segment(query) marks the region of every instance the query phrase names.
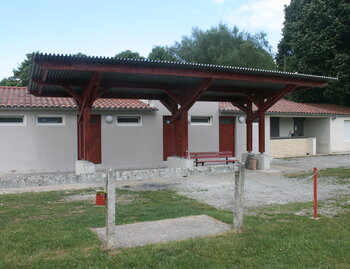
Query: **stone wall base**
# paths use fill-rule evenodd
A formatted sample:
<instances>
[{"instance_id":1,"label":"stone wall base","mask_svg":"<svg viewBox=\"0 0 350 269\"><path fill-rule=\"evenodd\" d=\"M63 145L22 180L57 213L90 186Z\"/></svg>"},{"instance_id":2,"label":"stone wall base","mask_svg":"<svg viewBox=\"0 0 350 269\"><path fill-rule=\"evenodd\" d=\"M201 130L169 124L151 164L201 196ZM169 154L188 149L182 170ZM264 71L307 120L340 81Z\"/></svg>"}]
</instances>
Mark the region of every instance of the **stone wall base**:
<instances>
[{"instance_id":1,"label":"stone wall base","mask_svg":"<svg viewBox=\"0 0 350 269\"><path fill-rule=\"evenodd\" d=\"M91 174L95 173L96 171L95 164L91 162L83 160L77 160L75 164L76 171L76 175Z\"/></svg>"}]
</instances>

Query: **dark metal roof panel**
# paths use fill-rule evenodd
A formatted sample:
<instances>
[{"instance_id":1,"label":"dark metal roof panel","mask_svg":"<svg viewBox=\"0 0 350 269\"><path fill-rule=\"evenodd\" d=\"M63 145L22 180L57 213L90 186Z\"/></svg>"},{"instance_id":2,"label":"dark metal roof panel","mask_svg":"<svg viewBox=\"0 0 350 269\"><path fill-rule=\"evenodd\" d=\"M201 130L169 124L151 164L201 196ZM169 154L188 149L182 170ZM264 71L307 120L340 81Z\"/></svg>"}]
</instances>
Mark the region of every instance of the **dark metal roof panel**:
<instances>
[{"instance_id":1,"label":"dark metal roof panel","mask_svg":"<svg viewBox=\"0 0 350 269\"><path fill-rule=\"evenodd\" d=\"M331 77L297 73L286 72L271 70L251 68L232 66L224 66L220 65L206 64L183 62L159 61L155 60L137 59L114 58L110 57L95 57L66 55L34 53L33 56L33 61L54 61L62 63L83 63L106 64L110 65L117 64L132 66L142 66L165 67L176 69L183 69L183 68L195 70L200 70L224 72L241 73L252 74L269 75L277 77L295 78L322 81L328 82L336 80L338 78ZM31 76L40 77L41 71L39 67L32 69ZM76 74L75 79L78 75L84 77L88 74Z\"/></svg>"}]
</instances>

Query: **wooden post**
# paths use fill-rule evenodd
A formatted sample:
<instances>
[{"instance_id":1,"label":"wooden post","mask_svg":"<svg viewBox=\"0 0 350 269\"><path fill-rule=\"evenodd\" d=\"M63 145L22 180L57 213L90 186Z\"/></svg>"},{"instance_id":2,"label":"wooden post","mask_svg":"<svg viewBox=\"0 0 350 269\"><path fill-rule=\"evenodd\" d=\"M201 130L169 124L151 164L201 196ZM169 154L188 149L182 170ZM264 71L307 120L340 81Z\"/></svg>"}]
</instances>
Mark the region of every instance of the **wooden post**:
<instances>
[{"instance_id":1,"label":"wooden post","mask_svg":"<svg viewBox=\"0 0 350 269\"><path fill-rule=\"evenodd\" d=\"M188 150L188 113L185 109L180 115L174 122L174 155L180 157L187 158L186 154Z\"/></svg>"},{"instance_id":2,"label":"wooden post","mask_svg":"<svg viewBox=\"0 0 350 269\"><path fill-rule=\"evenodd\" d=\"M234 197L234 206L233 210L234 215L233 220L234 227L237 231L241 232L243 228L244 208L243 202L244 194L244 186L245 170L244 163L239 163L238 171L237 169L235 172L235 176Z\"/></svg>"},{"instance_id":3,"label":"wooden post","mask_svg":"<svg viewBox=\"0 0 350 269\"><path fill-rule=\"evenodd\" d=\"M264 111L260 110L259 110L258 114L259 120L259 151L260 153L264 153L265 151L265 115Z\"/></svg>"},{"instance_id":4,"label":"wooden post","mask_svg":"<svg viewBox=\"0 0 350 269\"><path fill-rule=\"evenodd\" d=\"M106 215L106 246L108 249L112 248L114 244L115 230L115 187L116 179L113 175L112 171L110 169L107 174L106 185L107 194Z\"/></svg>"},{"instance_id":5,"label":"wooden post","mask_svg":"<svg viewBox=\"0 0 350 269\"><path fill-rule=\"evenodd\" d=\"M314 175L314 201L313 216L315 220L318 219L317 206L317 170L318 172L317 168L315 168L313 169Z\"/></svg>"},{"instance_id":6,"label":"wooden post","mask_svg":"<svg viewBox=\"0 0 350 269\"><path fill-rule=\"evenodd\" d=\"M253 112L252 103L250 100L247 102L246 115L246 149L248 153L252 152L253 144Z\"/></svg>"}]
</instances>

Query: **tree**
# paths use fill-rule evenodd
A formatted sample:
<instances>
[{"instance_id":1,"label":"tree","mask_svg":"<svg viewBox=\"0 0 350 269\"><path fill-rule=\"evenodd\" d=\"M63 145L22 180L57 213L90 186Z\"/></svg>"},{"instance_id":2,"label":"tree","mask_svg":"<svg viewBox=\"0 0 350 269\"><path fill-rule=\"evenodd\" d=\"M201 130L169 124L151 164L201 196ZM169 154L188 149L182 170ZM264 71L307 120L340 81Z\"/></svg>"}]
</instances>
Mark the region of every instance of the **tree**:
<instances>
[{"instance_id":1,"label":"tree","mask_svg":"<svg viewBox=\"0 0 350 269\"><path fill-rule=\"evenodd\" d=\"M266 34L261 32L253 35L246 32L240 32L237 27L230 29L226 24L219 24L218 26L210 28L209 30L204 31L194 27L190 36L184 36L180 42L176 42L175 45L164 49L177 60L189 62L237 66L267 69L276 69L273 57L272 58L270 47L266 38Z\"/></svg>"},{"instance_id":2,"label":"tree","mask_svg":"<svg viewBox=\"0 0 350 269\"><path fill-rule=\"evenodd\" d=\"M286 71L338 77L338 82L332 84L324 89L318 89L301 92L291 95L293 100L305 102L334 103L350 106L350 26L350 2L347 0L292 0L289 6L285 6L285 19L283 31L283 37L278 46L278 51L276 59L279 69Z\"/></svg>"},{"instance_id":3,"label":"tree","mask_svg":"<svg viewBox=\"0 0 350 269\"><path fill-rule=\"evenodd\" d=\"M115 58L120 58L137 59L146 59L137 52L134 52L130 50L126 50L124 51L123 51L115 55Z\"/></svg>"},{"instance_id":4,"label":"tree","mask_svg":"<svg viewBox=\"0 0 350 269\"><path fill-rule=\"evenodd\" d=\"M178 61L178 60L174 54L174 53L169 47L155 46L150 53L148 57L149 60L153 60L170 61Z\"/></svg>"},{"instance_id":5,"label":"tree","mask_svg":"<svg viewBox=\"0 0 350 269\"><path fill-rule=\"evenodd\" d=\"M27 54L26 55L26 59L23 60L16 69L13 69L13 76L8 77L1 80L0 82L0 86L14 86L25 87L29 85L30 73L33 53L29 53ZM75 56L86 57L88 56L80 52L77 53L73 55Z\"/></svg>"},{"instance_id":6,"label":"tree","mask_svg":"<svg viewBox=\"0 0 350 269\"><path fill-rule=\"evenodd\" d=\"M32 55L33 54L30 53L26 54L26 59L20 63L17 69L13 69L13 76L7 77L9 78L4 78L0 83L1 86L20 86L18 87L28 86L29 82L31 64L32 60Z\"/></svg>"}]
</instances>

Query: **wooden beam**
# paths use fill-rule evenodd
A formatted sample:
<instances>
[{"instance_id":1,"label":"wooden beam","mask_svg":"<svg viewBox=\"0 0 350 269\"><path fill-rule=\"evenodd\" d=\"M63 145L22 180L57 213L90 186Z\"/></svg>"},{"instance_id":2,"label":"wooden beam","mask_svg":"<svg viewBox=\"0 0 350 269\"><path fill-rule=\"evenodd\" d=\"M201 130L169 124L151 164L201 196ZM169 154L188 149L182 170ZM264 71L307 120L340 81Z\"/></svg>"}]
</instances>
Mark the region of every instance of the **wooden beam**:
<instances>
[{"instance_id":1,"label":"wooden beam","mask_svg":"<svg viewBox=\"0 0 350 269\"><path fill-rule=\"evenodd\" d=\"M62 86L67 93L75 99L78 104L81 104L82 102L82 97L75 91L69 86L65 85L62 85Z\"/></svg>"},{"instance_id":2,"label":"wooden beam","mask_svg":"<svg viewBox=\"0 0 350 269\"><path fill-rule=\"evenodd\" d=\"M172 114L176 113L177 110L178 112L178 104L172 99L168 97L164 98L160 100L159 100L169 111Z\"/></svg>"},{"instance_id":3,"label":"wooden beam","mask_svg":"<svg viewBox=\"0 0 350 269\"><path fill-rule=\"evenodd\" d=\"M38 66L41 68L51 70L58 70L96 72L105 72L118 73L137 74L160 75L168 76L191 77L203 78L222 79L232 80L249 81L261 82L279 84L294 84L302 86L319 87L324 87L328 85L328 82L311 80L296 78L289 78L277 77L265 74L246 74L223 71L194 70L190 68L171 68L151 66L129 66L118 64L109 65L107 64L83 63L68 63L44 61L37 61Z\"/></svg>"},{"instance_id":4,"label":"wooden beam","mask_svg":"<svg viewBox=\"0 0 350 269\"><path fill-rule=\"evenodd\" d=\"M109 91L111 87L105 86L104 86L101 88L103 89L98 92L95 100L101 97Z\"/></svg>"},{"instance_id":5,"label":"wooden beam","mask_svg":"<svg viewBox=\"0 0 350 269\"><path fill-rule=\"evenodd\" d=\"M46 78L47 78L48 70L44 70L43 73L41 80L43 82L45 82ZM39 95L43 94L42 93L43 85L39 85L38 94Z\"/></svg>"},{"instance_id":6,"label":"wooden beam","mask_svg":"<svg viewBox=\"0 0 350 269\"><path fill-rule=\"evenodd\" d=\"M79 112L79 116L78 120L79 122L82 118L84 109L87 107L88 107L91 109L93 101L92 98L93 92L98 88L103 76L103 73L101 72L96 72L92 74L90 81L84 90L83 94L83 98Z\"/></svg>"},{"instance_id":7,"label":"wooden beam","mask_svg":"<svg viewBox=\"0 0 350 269\"><path fill-rule=\"evenodd\" d=\"M265 112L271 107L279 100L285 95L294 91L298 88L298 85L296 85L290 84L286 86L281 90L275 93L271 98L267 99L267 101L262 104L259 105L258 109L261 109Z\"/></svg>"},{"instance_id":8,"label":"wooden beam","mask_svg":"<svg viewBox=\"0 0 350 269\"><path fill-rule=\"evenodd\" d=\"M252 152L253 146L253 121L254 119L252 115L253 115L253 111L252 102L249 100L247 103L246 122L246 149L248 153Z\"/></svg>"},{"instance_id":9,"label":"wooden beam","mask_svg":"<svg viewBox=\"0 0 350 269\"><path fill-rule=\"evenodd\" d=\"M188 111L193 105L200 97L203 92L211 85L214 80L210 78L206 78L192 91L191 95L186 98L186 101L177 112L173 115L172 116L172 121L176 121L179 117L184 111Z\"/></svg>"}]
</instances>

